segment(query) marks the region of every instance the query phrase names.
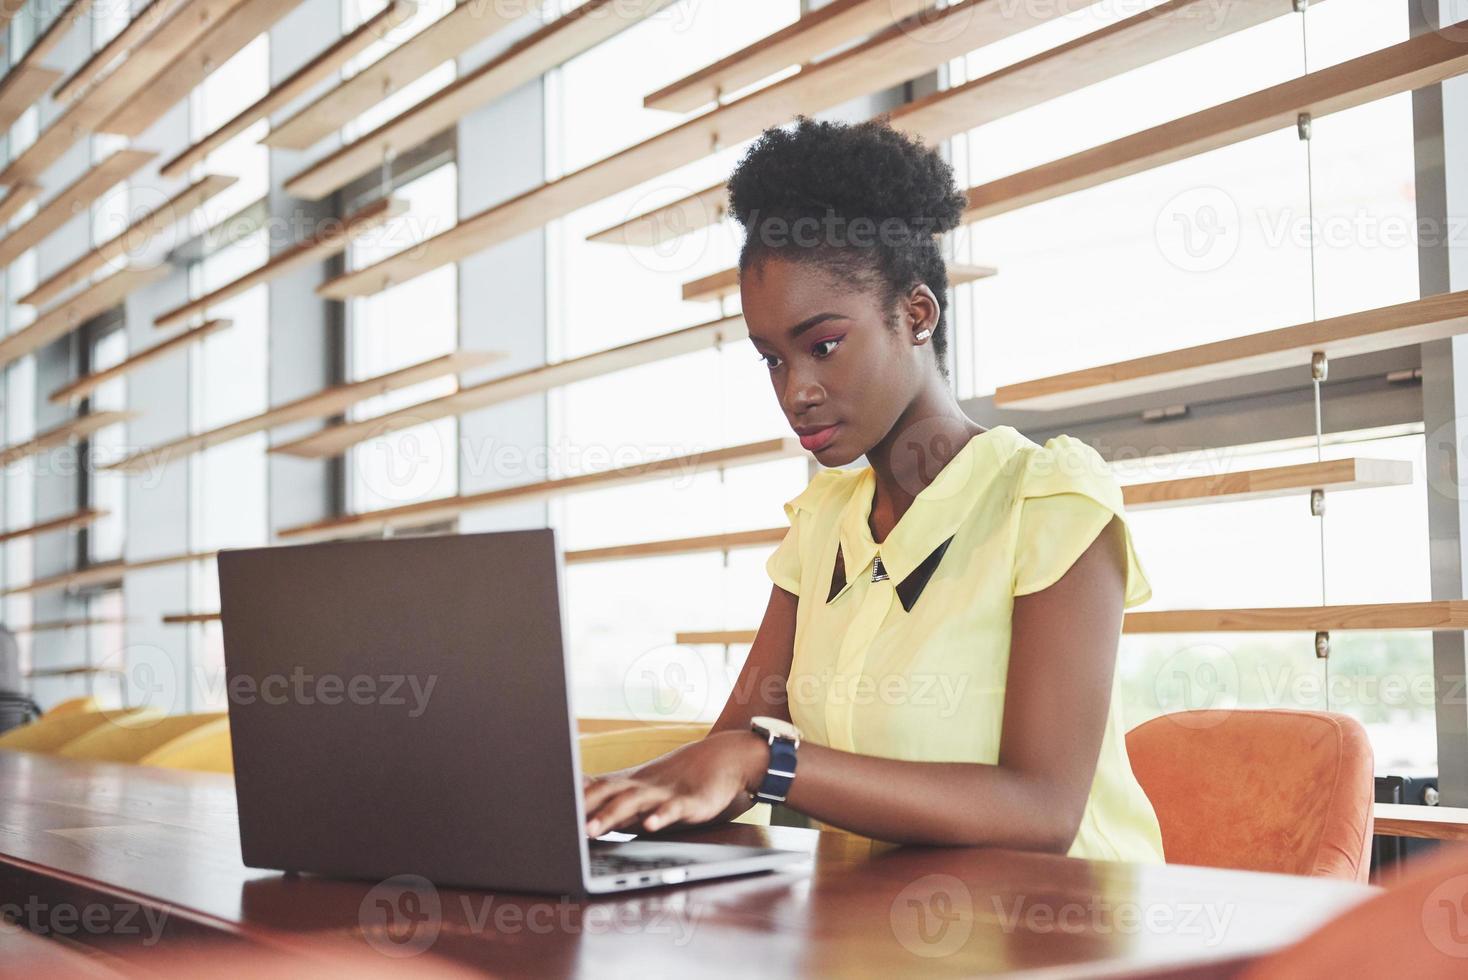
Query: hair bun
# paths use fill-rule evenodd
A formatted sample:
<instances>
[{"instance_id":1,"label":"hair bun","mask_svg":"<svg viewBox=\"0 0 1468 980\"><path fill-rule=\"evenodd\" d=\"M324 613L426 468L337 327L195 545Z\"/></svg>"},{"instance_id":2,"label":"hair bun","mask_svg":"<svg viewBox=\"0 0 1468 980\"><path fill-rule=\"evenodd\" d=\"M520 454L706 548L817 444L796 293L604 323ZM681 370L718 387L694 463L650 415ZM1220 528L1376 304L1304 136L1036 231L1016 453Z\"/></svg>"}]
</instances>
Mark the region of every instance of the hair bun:
<instances>
[{"instance_id":1,"label":"hair bun","mask_svg":"<svg viewBox=\"0 0 1468 980\"><path fill-rule=\"evenodd\" d=\"M892 128L884 118L855 124L816 121L800 115L792 128L771 127L758 136L735 168L728 182L731 214L744 226L774 216L788 221L806 216L823 217L831 213L845 219L868 218L879 224L896 218L914 229L938 235L959 225L967 198L956 189L951 166L922 142Z\"/></svg>"}]
</instances>

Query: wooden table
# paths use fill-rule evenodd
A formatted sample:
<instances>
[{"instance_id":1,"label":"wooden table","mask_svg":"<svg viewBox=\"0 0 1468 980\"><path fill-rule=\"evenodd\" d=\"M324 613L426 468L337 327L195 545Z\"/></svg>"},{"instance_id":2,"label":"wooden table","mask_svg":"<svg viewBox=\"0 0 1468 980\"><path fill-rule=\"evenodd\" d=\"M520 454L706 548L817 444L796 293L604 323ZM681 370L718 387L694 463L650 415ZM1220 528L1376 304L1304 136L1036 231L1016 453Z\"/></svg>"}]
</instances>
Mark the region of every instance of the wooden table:
<instances>
[{"instance_id":1,"label":"wooden table","mask_svg":"<svg viewBox=\"0 0 1468 980\"><path fill-rule=\"evenodd\" d=\"M1298 937L1375 890L1341 881L1174 866L1137 866L986 849L889 848L808 830L732 825L686 837L803 849L814 856L809 869L650 891L612 900L572 903L541 897L320 879L249 870L240 861L233 783L228 777L67 760L0 750L0 904L27 905L32 928L43 933L61 907L94 916L92 929L71 927L71 940L111 947L210 948L304 952L330 946L419 957L393 966L439 963L508 975L566 976L635 975L720 976L906 975L921 970L944 976L1029 970L1055 975L1231 975L1251 959ZM227 971L232 957L222 954L208 961Z\"/></svg>"}]
</instances>

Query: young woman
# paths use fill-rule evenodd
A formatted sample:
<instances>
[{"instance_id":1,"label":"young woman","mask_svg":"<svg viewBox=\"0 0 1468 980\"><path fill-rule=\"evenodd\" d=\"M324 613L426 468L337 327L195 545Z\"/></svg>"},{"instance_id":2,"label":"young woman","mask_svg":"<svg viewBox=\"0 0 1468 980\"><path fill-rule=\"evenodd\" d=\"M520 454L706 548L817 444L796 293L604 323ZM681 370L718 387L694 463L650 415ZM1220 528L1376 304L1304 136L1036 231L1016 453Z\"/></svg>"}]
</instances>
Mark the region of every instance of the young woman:
<instances>
[{"instance_id":1,"label":"young woman","mask_svg":"<svg viewBox=\"0 0 1468 980\"><path fill-rule=\"evenodd\" d=\"M734 817L751 806L752 794L784 802L823 825L890 842L998 846L1130 861L1163 860L1157 818L1129 767L1114 672L1122 613L1151 595L1125 523L1120 488L1095 450L1065 435L1039 446L1009 426L985 429L964 415L950 388L945 369L947 275L936 237L959 224L965 202L940 156L880 122L846 125L799 120L793 130L768 129L746 154L729 181L732 213L747 231L740 259L742 307L753 346L767 369L780 407L805 448L828 468L867 458L867 467L823 470L784 507L791 528L766 566L773 583L766 611L733 693L708 737L644 765L586 781L587 834L652 830Z\"/></svg>"}]
</instances>

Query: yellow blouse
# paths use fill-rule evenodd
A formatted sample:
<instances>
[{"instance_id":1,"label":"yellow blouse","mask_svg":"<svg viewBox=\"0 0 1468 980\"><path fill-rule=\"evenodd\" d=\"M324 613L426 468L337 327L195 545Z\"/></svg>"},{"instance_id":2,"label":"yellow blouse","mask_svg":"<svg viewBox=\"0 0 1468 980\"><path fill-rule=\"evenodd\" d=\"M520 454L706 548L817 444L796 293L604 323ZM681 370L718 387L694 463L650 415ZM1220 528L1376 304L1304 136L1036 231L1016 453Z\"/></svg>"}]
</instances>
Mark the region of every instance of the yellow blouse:
<instances>
[{"instance_id":1,"label":"yellow blouse","mask_svg":"<svg viewBox=\"0 0 1468 980\"><path fill-rule=\"evenodd\" d=\"M1040 591L1057 581L1116 515L1124 518L1121 489L1096 450L1064 434L1039 446L1010 426L998 426L973 437L920 492L880 546L868 527L875 483L872 468L824 470L784 506L791 528L765 566L774 584L799 596L793 665L786 685L791 718L809 740L836 749L894 759L998 763L1014 596ZM1113 680L1107 724L1091 791L1071 856L1143 862L1162 861L1161 835L1153 808L1132 773L1126 750L1118 680ZM1126 607L1136 606L1152 595L1127 529Z\"/></svg>"}]
</instances>

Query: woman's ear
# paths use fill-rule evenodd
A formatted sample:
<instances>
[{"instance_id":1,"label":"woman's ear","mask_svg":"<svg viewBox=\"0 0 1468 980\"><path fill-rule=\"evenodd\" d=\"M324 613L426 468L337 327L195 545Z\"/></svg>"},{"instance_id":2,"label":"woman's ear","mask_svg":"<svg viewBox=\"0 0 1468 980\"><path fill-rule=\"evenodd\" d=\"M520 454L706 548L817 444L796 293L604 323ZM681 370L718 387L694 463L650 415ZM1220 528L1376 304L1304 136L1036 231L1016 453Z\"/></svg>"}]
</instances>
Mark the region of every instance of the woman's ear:
<instances>
[{"instance_id":1,"label":"woman's ear","mask_svg":"<svg viewBox=\"0 0 1468 980\"><path fill-rule=\"evenodd\" d=\"M924 343L930 338L938 323L940 310L936 294L924 283L919 283L905 296L903 304L903 326L914 343Z\"/></svg>"}]
</instances>

